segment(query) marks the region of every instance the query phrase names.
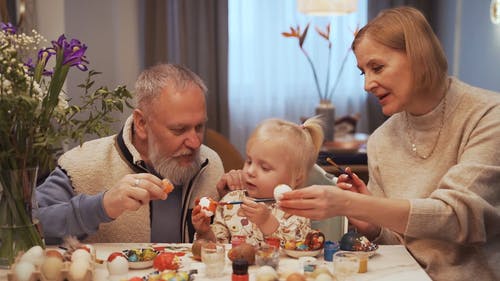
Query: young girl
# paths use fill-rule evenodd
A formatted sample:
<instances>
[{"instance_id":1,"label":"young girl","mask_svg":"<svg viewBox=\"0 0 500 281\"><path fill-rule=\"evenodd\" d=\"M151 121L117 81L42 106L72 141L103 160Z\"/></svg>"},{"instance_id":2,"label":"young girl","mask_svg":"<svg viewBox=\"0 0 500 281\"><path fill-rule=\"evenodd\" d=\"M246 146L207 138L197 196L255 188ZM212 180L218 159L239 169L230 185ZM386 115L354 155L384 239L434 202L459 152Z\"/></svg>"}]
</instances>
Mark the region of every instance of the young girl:
<instances>
[{"instance_id":1,"label":"young girl","mask_svg":"<svg viewBox=\"0 0 500 281\"><path fill-rule=\"evenodd\" d=\"M289 215L280 210L275 203L256 203L252 199L265 198L273 198L273 192L275 187L280 184L289 185L292 189L304 186L308 173L316 161L318 153L323 141L323 132L319 118L314 117L305 121L303 125L299 125L279 119L267 119L256 128L248 140L246 150L247 158L241 173L245 189L232 191L225 195L221 201L225 202L236 201L243 201L242 205L225 205L217 207L213 224L210 226L210 218L204 215L200 206L194 207L192 215L192 222L196 231L196 239L206 239L223 243L229 243L233 235L245 235L247 242L254 245L259 243L269 236L276 236L283 241L292 240L304 240L307 233L311 231L310 220L303 217Z\"/></svg>"}]
</instances>

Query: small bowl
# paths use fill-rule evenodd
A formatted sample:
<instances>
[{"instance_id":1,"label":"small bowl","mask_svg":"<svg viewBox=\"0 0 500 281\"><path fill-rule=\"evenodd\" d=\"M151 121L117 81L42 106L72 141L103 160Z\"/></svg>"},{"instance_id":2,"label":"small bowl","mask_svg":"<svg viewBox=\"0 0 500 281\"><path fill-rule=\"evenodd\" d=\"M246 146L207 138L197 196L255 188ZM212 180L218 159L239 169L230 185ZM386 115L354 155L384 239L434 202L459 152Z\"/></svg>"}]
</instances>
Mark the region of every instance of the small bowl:
<instances>
[{"instance_id":1,"label":"small bowl","mask_svg":"<svg viewBox=\"0 0 500 281\"><path fill-rule=\"evenodd\" d=\"M125 250L122 251L127 259L128 260L129 268L132 269L142 269L149 268L153 266L153 262L154 258L160 253L156 249L150 248L137 248L133 249L129 249ZM148 252L153 255L148 257L147 258L146 260L144 255L145 251L149 251ZM131 259L132 254L136 256L137 260L131 260Z\"/></svg>"},{"instance_id":2,"label":"small bowl","mask_svg":"<svg viewBox=\"0 0 500 281\"><path fill-rule=\"evenodd\" d=\"M129 261L128 264L130 269L144 269L149 268L153 266L153 260L149 260L145 261L137 261L133 262Z\"/></svg>"},{"instance_id":3,"label":"small bowl","mask_svg":"<svg viewBox=\"0 0 500 281\"><path fill-rule=\"evenodd\" d=\"M321 253L322 249L314 250L310 251L306 250L299 250L283 249L287 255L294 258L307 257L313 257L317 256Z\"/></svg>"}]
</instances>

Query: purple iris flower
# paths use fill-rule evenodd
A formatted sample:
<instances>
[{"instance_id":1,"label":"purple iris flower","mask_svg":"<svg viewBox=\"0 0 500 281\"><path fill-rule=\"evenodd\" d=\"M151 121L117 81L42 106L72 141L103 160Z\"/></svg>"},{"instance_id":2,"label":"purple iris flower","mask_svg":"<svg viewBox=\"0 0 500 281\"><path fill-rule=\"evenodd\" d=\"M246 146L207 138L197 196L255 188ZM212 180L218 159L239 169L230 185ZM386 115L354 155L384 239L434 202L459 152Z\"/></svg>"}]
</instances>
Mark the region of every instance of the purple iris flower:
<instances>
[{"instance_id":1,"label":"purple iris flower","mask_svg":"<svg viewBox=\"0 0 500 281\"><path fill-rule=\"evenodd\" d=\"M56 55L56 53L54 49L50 48L47 48L39 50L38 55L38 60L41 64L42 63L43 68L45 69L45 68L48 61L52 55ZM45 73L45 71L44 69L44 73Z\"/></svg>"},{"instance_id":2,"label":"purple iris flower","mask_svg":"<svg viewBox=\"0 0 500 281\"><path fill-rule=\"evenodd\" d=\"M87 46L76 39L73 39L69 42L67 41L65 36L61 35L57 41L52 41L53 48L50 48L57 52L62 51L63 58L62 63L63 65L74 66L83 71L86 71L88 62L85 56L85 52L87 48Z\"/></svg>"},{"instance_id":3,"label":"purple iris flower","mask_svg":"<svg viewBox=\"0 0 500 281\"><path fill-rule=\"evenodd\" d=\"M30 75L34 74L36 67L37 66L33 63L33 59L31 58L29 58L27 62L24 63L25 66L28 67L28 71ZM44 68L42 72L42 75L47 76L51 76L53 73L53 71L50 71ZM46 62L45 63L46 65ZM45 65L44 66L45 68Z\"/></svg>"},{"instance_id":4,"label":"purple iris flower","mask_svg":"<svg viewBox=\"0 0 500 281\"><path fill-rule=\"evenodd\" d=\"M32 58L29 58L27 62L23 64L26 66L31 70L32 70L36 67L35 66L33 62Z\"/></svg>"},{"instance_id":5,"label":"purple iris flower","mask_svg":"<svg viewBox=\"0 0 500 281\"><path fill-rule=\"evenodd\" d=\"M17 28L11 23L10 22L6 23L1 22L0 25L0 29L5 32L11 34L16 34L17 30Z\"/></svg>"}]
</instances>

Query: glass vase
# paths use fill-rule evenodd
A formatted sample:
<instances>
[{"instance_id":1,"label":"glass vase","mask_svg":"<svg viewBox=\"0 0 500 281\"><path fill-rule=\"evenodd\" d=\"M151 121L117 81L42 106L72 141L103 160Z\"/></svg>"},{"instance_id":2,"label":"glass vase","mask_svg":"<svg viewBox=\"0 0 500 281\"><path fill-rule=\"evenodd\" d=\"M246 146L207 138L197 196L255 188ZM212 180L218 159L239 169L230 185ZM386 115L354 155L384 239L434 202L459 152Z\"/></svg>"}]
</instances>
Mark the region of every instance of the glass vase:
<instances>
[{"instance_id":1,"label":"glass vase","mask_svg":"<svg viewBox=\"0 0 500 281\"><path fill-rule=\"evenodd\" d=\"M335 108L331 101L329 100L321 100L319 105L316 107L315 111L316 115L321 115L323 119L324 123L324 135L325 141L326 141L330 142L334 140L334 136L335 116Z\"/></svg>"},{"instance_id":2,"label":"glass vase","mask_svg":"<svg viewBox=\"0 0 500 281\"><path fill-rule=\"evenodd\" d=\"M5 268L10 268L19 252L23 252L36 245L45 246L37 220L32 216L33 210L37 205L35 199L35 190L38 168L25 168L27 169L7 170L0 170L0 267Z\"/></svg>"}]
</instances>

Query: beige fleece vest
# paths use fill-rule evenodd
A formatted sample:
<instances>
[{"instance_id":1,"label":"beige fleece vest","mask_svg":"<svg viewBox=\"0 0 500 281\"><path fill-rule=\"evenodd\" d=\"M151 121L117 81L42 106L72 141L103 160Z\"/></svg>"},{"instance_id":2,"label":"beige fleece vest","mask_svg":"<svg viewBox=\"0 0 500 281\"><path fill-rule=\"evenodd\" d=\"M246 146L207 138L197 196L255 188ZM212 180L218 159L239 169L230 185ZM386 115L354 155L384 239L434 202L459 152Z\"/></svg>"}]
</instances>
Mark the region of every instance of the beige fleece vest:
<instances>
[{"instance_id":1,"label":"beige fleece vest","mask_svg":"<svg viewBox=\"0 0 500 281\"><path fill-rule=\"evenodd\" d=\"M82 147L78 147L64 154L59 160L59 165L68 173L77 194L82 193L94 195L111 188L124 176L135 172L122 157L118 152L119 150L115 145L115 136L111 136L84 143ZM145 204L137 211L128 211L123 214L112 222L101 224L99 227L99 231L85 239L85 242L150 242L150 227L149 204Z\"/></svg>"}]
</instances>

